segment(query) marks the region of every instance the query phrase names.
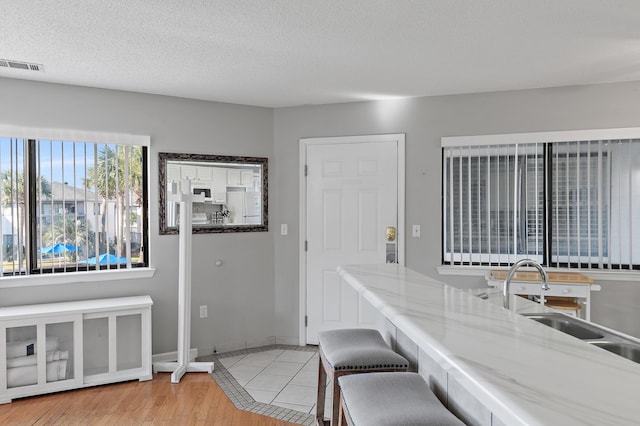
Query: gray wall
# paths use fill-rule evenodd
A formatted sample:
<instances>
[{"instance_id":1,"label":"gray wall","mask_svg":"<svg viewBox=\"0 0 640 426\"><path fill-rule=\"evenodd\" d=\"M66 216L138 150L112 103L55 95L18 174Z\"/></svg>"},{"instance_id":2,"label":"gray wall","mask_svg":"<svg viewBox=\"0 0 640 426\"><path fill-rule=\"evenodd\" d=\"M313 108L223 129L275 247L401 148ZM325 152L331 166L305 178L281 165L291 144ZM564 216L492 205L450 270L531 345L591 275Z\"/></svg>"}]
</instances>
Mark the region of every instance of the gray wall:
<instances>
[{"instance_id":1,"label":"gray wall","mask_svg":"<svg viewBox=\"0 0 640 426\"><path fill-rule=\"evenodd\" d=\"M150 212L150 242L151 266L158 268L154 277L149 279L32 287L21 289L0 289L0 306L146 294L153 298L153 353L175 351L177 346L177 322L178 236L158 235L158 152L176 152L273 157L273 113L271 109L106 90L84 88L0 78L0 122L13 125L93 130L151 135L151 145L149 158L150 182L149 204ZM254 346L274 337L273 232L193 235L193 288L192 347L197 347L201 354L210 354L214 348ZM198 319L198 305L208 304L209 318ZM216 259L223 260L223 266L215 267Z\"/></svg>"},{"instance_id":2,"label":"gray wall","mask_svg":"<svg viewBox=\"0 0 640 426\"><path fill-rule=\"evenodd\" d=\"M418 98L406 100L295 107L276 109L274 115L275 170L274 179L278 188L275 223L289 223L290 234L286 237L275 236L276 306L276 334L282 336L297 336L298 332L298 231L298 174L299 138L310 137L389 133L406 133L406 225L418 224L422 226L422 238L411 238L410 233L406 233L406 266L459 287L483 286L484 279L476 277L439 276L436 269L441 260L441 189L440 185L441 167L440 138L446 136L625 127L640 127L640 82L631 83L501 92L452 96ZM594 294L592 320L640 337L640 316L636 313L640 302L640 284L602 282L603 291Z\"/></svg>"},{"instance_id":3,"label":"gray wall","mask_svg":"<svg viewBox=\"0 0 640 426\"><path fill-rule=\"evenodd\" d=\"M42 127L72 128L150 135L150 248L156 275L149 279L34 287L22 289L0 289L0 306L143 294L153 297L153 353L176 350L177 326L177 236L158 235L157 153L161 151L216 154L263 156L269 158L270 228L277 232L194 235L192 343L203 355L218 350L265 344L277 338L283 342L297 341L299 306L298 244L299 210L299 139L307 137L389 133L406 133L406 225L421 224L422 238L406 237L406 266L459 287L483 286L483 278L439 276L436 269L440 262L440 138L444 136L640 126L640 82L631 83L370 102L271 109L0 78L0 123ZM592 319L640 337L640 320L636 307L640 305L640 287L635 283L602 282L603 291L594 294ZM209 304L209 319L197 319L198 305ZM279 236L280 223L289 224L289 236ZM218 258L224 262L222 268L214 265Z\"/></svg>"}]
</instances>

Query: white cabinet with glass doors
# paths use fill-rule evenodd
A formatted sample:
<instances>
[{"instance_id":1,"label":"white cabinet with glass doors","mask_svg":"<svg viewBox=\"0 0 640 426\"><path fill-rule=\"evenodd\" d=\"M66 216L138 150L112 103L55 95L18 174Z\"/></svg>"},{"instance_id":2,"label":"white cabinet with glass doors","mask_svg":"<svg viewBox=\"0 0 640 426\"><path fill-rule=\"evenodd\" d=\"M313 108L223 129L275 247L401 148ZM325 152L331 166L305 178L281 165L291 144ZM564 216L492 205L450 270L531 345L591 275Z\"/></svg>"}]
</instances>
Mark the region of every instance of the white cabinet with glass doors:
<instances>
[{"instance_id":1,"label":"white cabinet with glass doors","mask_svg":"<svg viewBox=\"0 0 640 426\"><path fill-rule=\"evenodd\" d=\"M150 380L152 376L151 351L151 307L153 303L149 296L129 297L9 307L0 308L0 403L7 403L17 398L128 380Z\"/></svg>"}]
</instances>

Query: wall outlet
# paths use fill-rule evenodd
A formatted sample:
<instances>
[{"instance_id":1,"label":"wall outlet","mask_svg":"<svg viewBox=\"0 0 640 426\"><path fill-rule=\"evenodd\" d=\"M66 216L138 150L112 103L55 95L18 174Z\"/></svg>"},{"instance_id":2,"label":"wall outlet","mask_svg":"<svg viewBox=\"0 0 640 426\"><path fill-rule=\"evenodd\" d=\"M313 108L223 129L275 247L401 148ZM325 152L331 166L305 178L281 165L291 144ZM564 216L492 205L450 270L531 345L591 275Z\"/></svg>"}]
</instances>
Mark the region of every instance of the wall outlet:
<instances>
[{"instance_id":1,"label":"wall outlet","mask_svg":"<svg viewBox=\"0 0 640 426\"><path fill-rule=\"evenodd\" d=\"M412 237L420 237L421 232L421 228L420 225L412 225Z\"/></svg>"},{"instance_id":2,"label":"wall outlet","mask_svg":"<svg viewBox=\"0 0 640 426\"><path fill-rule=\"evenodd\" d=\"M208 310L207 305L203 305L201 306L200 307L200 318L207 318L208 316Z\"/></svg>"}]
</instances>

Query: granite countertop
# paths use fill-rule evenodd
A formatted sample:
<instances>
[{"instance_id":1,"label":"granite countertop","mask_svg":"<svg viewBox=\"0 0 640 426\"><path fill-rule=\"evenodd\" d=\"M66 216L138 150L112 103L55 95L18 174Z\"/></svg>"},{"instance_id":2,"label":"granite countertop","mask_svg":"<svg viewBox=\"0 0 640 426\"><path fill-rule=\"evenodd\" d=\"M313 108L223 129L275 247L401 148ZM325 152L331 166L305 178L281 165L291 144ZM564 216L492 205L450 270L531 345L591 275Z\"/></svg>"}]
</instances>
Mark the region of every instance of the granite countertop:
<instances>
[{"instance_id":1,"label":"granite countertop","mask_svg":"<svg viewBox=\"0 0 640 426\"><path fill-rule=\"evenodd\" d=\"M448 368L448 372L496 416L507 424L573 425L634 424L640 423L640 365L531 320L517 313L536 312L547 309L517 296L511 296L512 312L502 308L502 295L488 288L489 299L485 300L396 264L377 265L351 265L338 267L339 274L388 319L431 357Z\"/></svg>"}]
</instances>

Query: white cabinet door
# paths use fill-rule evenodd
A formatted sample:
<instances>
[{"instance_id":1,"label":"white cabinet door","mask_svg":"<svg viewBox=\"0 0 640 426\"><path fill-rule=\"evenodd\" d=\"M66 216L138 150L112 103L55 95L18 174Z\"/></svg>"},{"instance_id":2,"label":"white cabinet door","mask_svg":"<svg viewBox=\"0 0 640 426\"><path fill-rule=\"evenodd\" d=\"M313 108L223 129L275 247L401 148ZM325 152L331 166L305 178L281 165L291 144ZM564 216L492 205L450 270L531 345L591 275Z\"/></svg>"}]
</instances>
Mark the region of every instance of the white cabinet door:
<instances>
[{"instance_id":1,"label":"white cabinet door","mask_svg":"<svg viewBox=\"0 0 640 426\"><path fill-rule=\"evenodd\" d=\"M241 175L240 170L236 169L228 169L227 172L227 185L230 186L240 186L241 184Z\"/></svg>"},{"instance_id":2,"label":"white cabinet door","mask_svg":"<svg viewBox=\"0 0 640 426\"><path fill-rule=\"evenodd\" d=\"M229 169L227 173L227 182L228 186L241 187L253 187L253 172L249 170L233 169Z\"/></svg>"},{"instance_id":3,"label":"white cabinet door","mask_svg":"<svg viewBox=\"0 0 640 426\"><path fill-rule=\"evenodd\" d=\"M197 168L196 166L184 165L180 165L181 173L181 177L183 178L187 178L193 180L197 179Z\"/></svg>"},{"instance_id":4,"label":"white cabinet door","mask_svg":"<svg viewBox=\"0 0 640 426\"><path fill-rule=\"evenodd\" d=\"M214 202L219 203L227 203L227 169L214 167L212 170L213 188L213 196Z\"/></svg>"},{"instance_id":5,"label":"white cabinet door","mask_svg":"<svg viewBox=\"0 0 640 426\"><path fill-rule=\"evenodd\" d=\"M85 382L88 383L104 381L113 376L127 374L131 371L140 371L147 366L143 354L146 349L146 342L143 336L145 329L146 312L142 310L127 310L119 311L84 314L83 322L84 357L86 361L84 369Z\"/></svg>"},{"instance_id":6,"label":"white cabinet door","mask_svg":"<svg viewBox=\"0 0 640 426\"><path fill-rule=\"evenodd\" d=\"M0 403L10 402L11 399L41 393L55 392L74 388L82 385L82 364L83 366L81 315L72 314L8 321L3 322L0 327L0 338L4 342L0 346Z\"/></svg>"},{"instance_id":7,"label":"white cabinet door","mask_svg":"<svg viewBox=\"0 0 640 426\"><path fill-rule=\"evenodd\" d=\"M198 181L205 182L212 182L213 178L212 177L212 170L214 170L210 167L202 166L197 166L196 169L196 178Z\"/></svg>"},{"instance_id":8,"label":"white cabinet door","mask_svg":"<svg viewBox=\"0 0 640 426\"><path fill-rule=\"evenodd\" d=\"M241 174L241 185L247 187L252 187L253 185L253 172L249 171L242 171Z\"/></svg>"},{"instance_id":9,"label":"white cabinet door","mask_svg":"<svg viewBox=\"0 0 640 426\"><path fill-rule=\"evenodd\" d=\"M181 173L180 166L178 165L172 164L168 164L167 167L167 180L168 182L172 181L177 182L179 183L181 179Z\"/></svg>"}]
</instances>

